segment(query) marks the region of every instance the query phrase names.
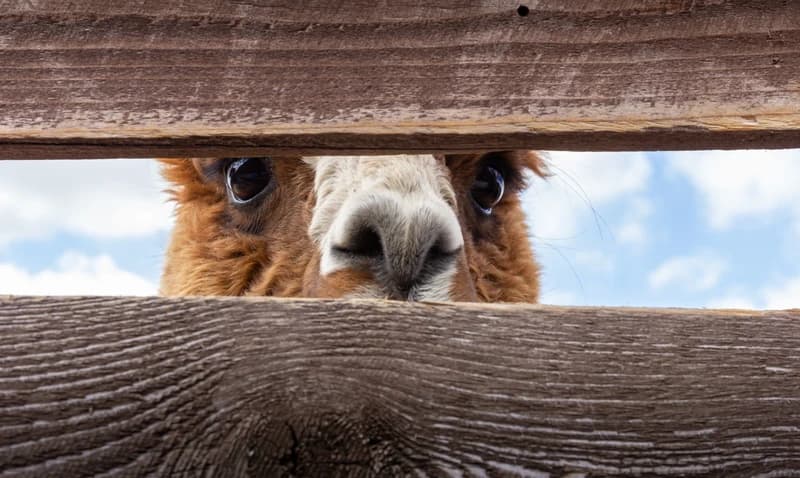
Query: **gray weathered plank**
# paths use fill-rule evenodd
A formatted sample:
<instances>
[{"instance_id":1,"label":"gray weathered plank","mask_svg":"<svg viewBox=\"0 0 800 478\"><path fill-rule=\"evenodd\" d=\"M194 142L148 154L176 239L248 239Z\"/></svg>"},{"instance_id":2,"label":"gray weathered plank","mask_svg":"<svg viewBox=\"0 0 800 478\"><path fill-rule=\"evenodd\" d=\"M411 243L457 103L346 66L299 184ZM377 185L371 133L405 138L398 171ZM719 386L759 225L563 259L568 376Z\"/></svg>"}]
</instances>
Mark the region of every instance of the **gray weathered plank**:
<instances>
[{"instance_id":1,"label":"gray weathered plank","mask_svg":"<svg viewBox=\"0 0 800 478\"><path fill-rule=\"evenodd\" d=\"M14 298L0 298L0 476L397 476L413 474L432 476L800 476L800 311L757 312L575 308L498 305L426 305L391 302L296 301L244 299Z\"/></svg>"},{"instance_id":2,"label":"gray weathered plank","mask_svg":"<svg viewBox=\"0 0 800 478\"><path fill-rule=\"evenodd\" d=\"M251 0L171 0L124 2L105 0L0 0L0 158L278 154L396 151L449 151L521 148L591 150L787 147L800 145L800 2L723 0L535 1L492 0L396 2Z\"/></svg>"}]
</instances>

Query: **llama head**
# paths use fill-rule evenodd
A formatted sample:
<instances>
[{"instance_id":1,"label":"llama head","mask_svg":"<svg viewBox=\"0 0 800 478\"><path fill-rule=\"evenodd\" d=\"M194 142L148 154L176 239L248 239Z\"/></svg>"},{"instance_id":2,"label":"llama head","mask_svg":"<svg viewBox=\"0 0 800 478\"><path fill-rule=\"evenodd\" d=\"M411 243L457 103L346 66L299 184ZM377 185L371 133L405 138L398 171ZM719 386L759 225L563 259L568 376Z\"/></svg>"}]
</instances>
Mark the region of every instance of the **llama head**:
<instances>
[{"instance_id":1,"label":"llama head","mask_svg":"<svg viewBox=\"0 0 800 478\"><path fill-rule=\"evenodd\" d=\"M289 158L207 158L163 160L165 176L175 185L171 193L178 204L176 222L162 278L162 292L169 295L265 295L295 297L387 298L405 300L522 301L535 302L538 296L538 268L532 255L518 195L524 186L527 170L543 176L543 163L532 152L495 152L484 154L434 156L430 155Z\"/></svg>"}]
</instances>

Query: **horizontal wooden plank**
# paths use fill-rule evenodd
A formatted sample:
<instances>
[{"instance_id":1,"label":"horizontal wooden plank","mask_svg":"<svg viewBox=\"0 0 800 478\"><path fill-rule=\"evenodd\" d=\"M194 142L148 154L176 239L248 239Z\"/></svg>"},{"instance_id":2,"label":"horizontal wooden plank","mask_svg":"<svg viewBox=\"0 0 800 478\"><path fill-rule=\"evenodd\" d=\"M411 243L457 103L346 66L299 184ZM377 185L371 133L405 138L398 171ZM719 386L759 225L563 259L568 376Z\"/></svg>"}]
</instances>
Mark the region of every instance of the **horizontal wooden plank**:
<instances>
[{"instance_id":1,"label":"horizontal wooden plank","mask_svg":"<svg viewBox=\"0 0 800 478\"><path fill-rule=\"evenodd\" d=\"M187 298L5 298L0 298L0 476L410 476L800 476L800 310L764 312L574 308L507 305L431 305L394 302Z\"/></svg>"},{"instance_id":2,"label":"horizontal wooden plank","mask_svg":"<svg viewBox=\"0 0 800 478\"><path fill-rule=\"evenodd\" d=\"M307 0L303 1L143 0L122 3L105 0L0 0L0 157L11 158L352 153L446 151L525 148L586 150L799 147L800 141L800 2L724 0L478 1L371 2Z\"/></svg>"}]
</instances>

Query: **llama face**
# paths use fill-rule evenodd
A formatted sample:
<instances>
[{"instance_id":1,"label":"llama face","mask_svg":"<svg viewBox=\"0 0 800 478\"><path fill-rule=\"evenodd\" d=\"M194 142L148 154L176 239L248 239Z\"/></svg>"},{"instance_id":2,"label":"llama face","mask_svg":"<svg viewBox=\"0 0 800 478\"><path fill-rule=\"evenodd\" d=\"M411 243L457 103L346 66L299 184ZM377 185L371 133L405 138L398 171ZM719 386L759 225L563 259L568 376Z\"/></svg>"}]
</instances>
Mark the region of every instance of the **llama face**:
<instances>
[{"instance_id":1,"label":"llama face","mask_svg":"<svg viewBox=\"0 0 800 478\"><path fill-rule=\"evenodd\" d=\"M532 153L508 152L477 155L430 156L196 159L192 160L164 160L166 177L176 185L172 193L178 204L176 223L162 279L162 292L171 295L255 295L362 298L439 301L535 301L538 293L538 270L531 253L517 194L522 188L526 169L542 174L542 162Z\"/></svg>"},{"instance_id":2,"label":"llama face","mask_svg":"<svg viewBox=\"0 0 800 478\"><path fill-rule=\"evenodd\" d=\"M335 279L338 272L356 269L370 274L370 282L351 292L351 296L382 297L421 300L450 300L457 267L465 268L462 231L457 216L457 203L446 165L432 156L395 156L391 157L369 157L313 158L306 161L315 168L314 192L316 199L308 234L319 251L320 288L328 290L337 288Z\"/></svg>"}]
</instances>

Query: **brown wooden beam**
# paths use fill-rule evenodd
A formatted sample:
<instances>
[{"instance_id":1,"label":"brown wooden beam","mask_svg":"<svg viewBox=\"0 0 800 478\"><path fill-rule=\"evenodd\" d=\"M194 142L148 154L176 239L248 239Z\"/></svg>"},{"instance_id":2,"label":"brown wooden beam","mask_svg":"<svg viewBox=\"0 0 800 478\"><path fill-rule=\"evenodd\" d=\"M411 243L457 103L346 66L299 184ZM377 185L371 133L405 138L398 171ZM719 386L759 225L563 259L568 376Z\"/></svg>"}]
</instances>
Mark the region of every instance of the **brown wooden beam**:
<instances>
[{"instance_id":1,"label":"brown wooden beam","mask_svg":"<svg viewBox=\"0 0 800 478\"><path fill-rule=\"evenodd\" d=\"M0 477L146 476L796 476L800 471L800 310L767 312L543 307L511 305L460 305L296 300L121 298L0 298Z\"/></svg>"},{"instance_id":2,"label":"brown wooden beam","mask_svg":"<svg viewBox=\"0 0 800 478\"><path fill-rule=\"evenodd\" d=\"M427 1L423 2L303 1L144 0L136 2L31 0L0 2L0 158L52 158L246 154L452 151L519 148L589 150L800 147L800 2L771 0L523 1Z\"/></svg>"}]
</instances>

